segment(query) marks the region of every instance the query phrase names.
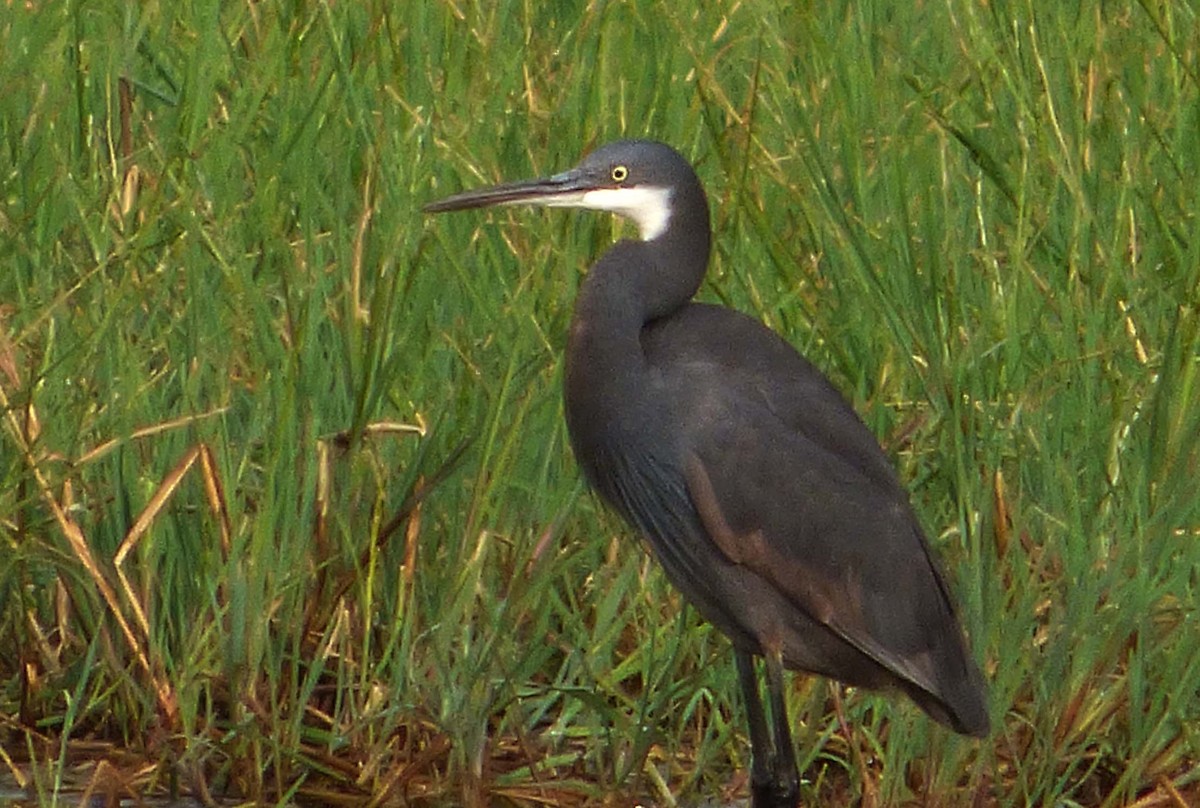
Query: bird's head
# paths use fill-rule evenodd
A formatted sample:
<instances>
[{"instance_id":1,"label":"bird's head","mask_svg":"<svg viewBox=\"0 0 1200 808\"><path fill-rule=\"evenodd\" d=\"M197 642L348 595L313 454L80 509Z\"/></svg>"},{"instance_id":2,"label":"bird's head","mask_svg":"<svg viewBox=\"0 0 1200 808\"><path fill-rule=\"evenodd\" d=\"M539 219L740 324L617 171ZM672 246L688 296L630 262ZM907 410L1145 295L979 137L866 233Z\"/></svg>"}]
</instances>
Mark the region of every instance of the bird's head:
<instances>
[{"instance_id":1,"label":"bird's head","mask_svg":"<svg viewBox=\"0 0 1200 808\"><path fill-rule=\"evenodd\" d=\"M590 153L574 168L548 177L515 182L459 193L424 206L425 212L441 212L500 205L524 204L585 209L610 212L631 220L637 225L642 240L653 241L668 232L681 193L699 194L702 201L703 192L690 164L671 147L655 141L623 140L607 144Z\"/></svg>"}]
</instances>

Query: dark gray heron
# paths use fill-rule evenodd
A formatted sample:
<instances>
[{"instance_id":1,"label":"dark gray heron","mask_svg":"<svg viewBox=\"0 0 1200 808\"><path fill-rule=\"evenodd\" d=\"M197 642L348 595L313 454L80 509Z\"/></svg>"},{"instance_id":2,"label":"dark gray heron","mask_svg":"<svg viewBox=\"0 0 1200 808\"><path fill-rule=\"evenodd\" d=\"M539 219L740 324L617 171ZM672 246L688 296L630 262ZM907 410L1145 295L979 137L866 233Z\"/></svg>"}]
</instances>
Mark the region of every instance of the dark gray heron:
<instances>
[{"instance_id":1,"label":"dark gray heron","mask_svg":"<svg viewBox=\"0 0 1200 808\"><path fill-rule=\"evenodd\" d=\"M936 721L961 734L982 737L990 731L983 678L968 650L949 589L933 558L908 496L875 438L831 382L784 340L757 321L730 308L691 302L707 270L711 237L707 197L690 164L669 145L632 139L602 146L571 170L543 178L460 193L425 206L432 213L498 205L527 204L607 211L634 220L642 238L618 242L595 262L578 293L566 351L565 410L573 451L589 483L603 500L644 536L668 577L698 611L732 641L746 705L752 750L751 789L754 808L795 808L800 782L786 712L783 669L806 671L864 688L901 690ZM764 657L771 718L768 725L755 675L754 656Z\"/></svg>"}]
</instances>

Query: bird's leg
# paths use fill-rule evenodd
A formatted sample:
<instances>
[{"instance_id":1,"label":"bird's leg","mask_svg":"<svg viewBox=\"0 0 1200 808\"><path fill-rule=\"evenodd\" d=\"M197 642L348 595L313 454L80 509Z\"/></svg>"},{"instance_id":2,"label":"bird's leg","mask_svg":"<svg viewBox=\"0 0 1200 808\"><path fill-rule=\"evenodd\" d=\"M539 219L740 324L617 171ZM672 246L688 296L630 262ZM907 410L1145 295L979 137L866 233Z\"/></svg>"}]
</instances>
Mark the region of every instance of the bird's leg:
<instances>
[{"instance_id":1,"label":"bird's leg","mask_svg":"<svg viewBox=\"0 0 1200 808\"><path fill-rule=\"evenodd\" d=\"M768 805L767 799L771 791L774 754L760 696L753 658L750 654L737 650L735 654L739 678L743 693L747 714L752 749L751 772L751 783L752 799L754 808Z\"/></svg>"},{"instance_id":2,"label":"bird's leg","mask_svg":"<svg viewBox=\"0 0 1200 808\"><path fill-rule=\"evenodd\" d=\"M751 780L752 808L795 808L798 802L798 778L783 699L782 682L782 662L775 653L778 664L778 694L769 677L768 683L771 698L774 727L774 743L762 705L752 655L737 650L735 654L739 677L745 700L752 747ZM771 676L771 655L768 655L768 676Z\"/></svg>"},{"instance_id":3,"label":"bird's leg","mask_svg":"<svg viewBox=\"0 0 1200 808\"><path fill-rule=\"evenodd\" d=\"M776 649L767 651L765 658L768 691L771 707L774 745L773 778L777 805L795 808L799 799L799 777L788 717L785 692L782 653Z\"/></svg>"}]
</instances>

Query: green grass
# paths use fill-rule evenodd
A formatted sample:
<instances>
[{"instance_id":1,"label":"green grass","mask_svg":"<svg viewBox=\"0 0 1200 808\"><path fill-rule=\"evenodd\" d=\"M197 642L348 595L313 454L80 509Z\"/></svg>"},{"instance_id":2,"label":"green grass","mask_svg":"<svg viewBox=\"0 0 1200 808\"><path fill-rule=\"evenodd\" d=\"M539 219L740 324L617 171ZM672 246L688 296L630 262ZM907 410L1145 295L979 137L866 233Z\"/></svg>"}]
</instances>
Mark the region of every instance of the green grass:
<instances>
[{"instance_id":1,"label":"green grass","mask_svg":"<svg viewBox=\"0 0 1200 808\"><path fill-rule=\"evenodd\" d=\"M661 804L743 795L749 747L726 641L687 610L625 528L585 491L565 438L559 388L565 330L582 270L623 230L598 216L511 210L428 219L419 205L450 190L566 168L591 146L624 135L666 139L694 160L713 202L718 247L702 297L755 313L813 358L851 398L895 459L951 577L989 683L995 734L982 744L949 735L899 699L842 693L843 733L829 684L796 676L790 697L806 802L827 805L1183 805L1200 798L1200 15L1194 0L1084 4L950 0L909 4L746 0L698 11L670 2L33 3L0 10L0 768L46 805L63 792L224 794L258 802L571 805L645 796Z\"/></svg>"}]
</instances>

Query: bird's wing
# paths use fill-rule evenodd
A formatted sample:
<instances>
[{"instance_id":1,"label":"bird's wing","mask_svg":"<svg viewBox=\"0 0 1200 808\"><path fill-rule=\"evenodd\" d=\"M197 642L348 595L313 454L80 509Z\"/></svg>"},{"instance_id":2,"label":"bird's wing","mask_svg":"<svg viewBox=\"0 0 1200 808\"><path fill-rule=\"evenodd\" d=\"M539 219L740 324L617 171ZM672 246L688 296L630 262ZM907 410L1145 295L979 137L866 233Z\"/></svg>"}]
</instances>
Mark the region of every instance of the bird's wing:
<instances>
[{"instance_id":1,"label":"bird's wing","mask_svg":"<svg viewBox=\"0 0 1200 808\"><path fill-rule=\"evenodd\" d=\"M670 401L682 433L680 461L691 500L706 532L726 560L749 571L816 622L888 672L911 693L924 692L953 703L958 697L946 693L945 676L973 684L976 680L945 583L927 549L919 523L878 442L834 387L804 359L763 326L723 309L691 307L687 323L675 317L671 329L648 335L648 355L661 374L661 396ZM798 632L794 637L759 638L801 648L807 639Z\"/></svg>"},{"instance_id":2,"label":"bird's wing","mask_svg":"<svg viewBox=\"0 0 1200 808\"><path fill-rule=\"evenodd\" d=\"M924 627L943 624L952 613L942 594L939 577L927 563L919 534L913 534L902 510L889 508L895 523L885 525L885 513L873 517L868 509L880 505L848 494L834 480L779 480L776 485L761 485L772 474L742 475L711 474L700 454L692 453L685 462L688 490L706 530L727 560L756 574L816 622L895 675L921 687L931 687L927 641L919 635ZM759 519L747 518L744 511L756 504L759 514L773 508L787 511ZM780 636L763 638L766 643L786 645L786 629L779 626ZM933 614L922 617L918 612L932 609Z\"/></svg>"},{"instance_id":3,"label":"bird's wing","mask_svg":"<svg viewBox=\"0 0 1200 808\"><path fill-rule=\"evenodd\" d=\"M869 481L813 448L780 433L741 440L742 447L723 450L719 441L689 453L684 462L688 491L705 530L726 561L749 572L808 618L796 621L779 612L765 625L753 615L754 602L734 606L748 611L735 618L752 629L764 649L779 650L794 666L877 687L883 671L935 719L965 734L985 736L989 727L982 677L969 654L942 576L931 558L911 507L872 488ZM866 664L833 649L812 631L815 622L874 664Z\"/></svg>"}]
</instances>

